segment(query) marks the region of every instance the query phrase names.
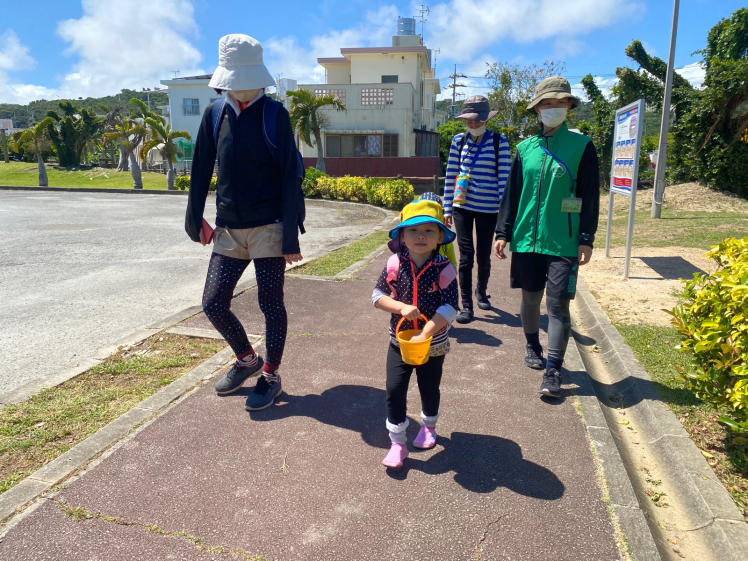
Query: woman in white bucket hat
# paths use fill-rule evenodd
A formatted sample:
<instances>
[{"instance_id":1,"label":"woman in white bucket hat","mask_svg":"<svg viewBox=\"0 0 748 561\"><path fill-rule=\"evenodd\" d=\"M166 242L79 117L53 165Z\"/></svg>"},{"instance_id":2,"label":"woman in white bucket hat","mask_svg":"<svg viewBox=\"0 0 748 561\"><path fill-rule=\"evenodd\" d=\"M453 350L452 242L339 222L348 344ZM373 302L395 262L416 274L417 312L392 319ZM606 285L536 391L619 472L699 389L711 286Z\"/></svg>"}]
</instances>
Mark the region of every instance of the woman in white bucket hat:
<instances>
[{"instance_id":1,"label":"woman in white bucket hat","mask_svg":"<svg viewBox=\"0 0 748 561\"><path fill-rule=\"evenodd\" d=\"M220 38L218 50L218 65L208 85L225 95L205 109L198 134L194 153L185 227L191 240L205 244L214 243L203 295L203 309L214 326L229 344L236 355L236 364L214 385L218 395L226 395L237 391L248 377L262 372L245 405L248 410L258 410L270 406L281 391L281 381L278 371L285 345L287 321L283 292L285 266L302 259L298 238L299 230L303 231L304 202L299 189L297 170L297 154L288 113L281 104L264 96L264 88L275 84L264 63L261 44L249 35L231 34ZM266 356L265 361L255 353L239 320L229 309L237 282L250 262L254 260L260 308L265 316L266 336ZM214 236L202 217L216 159L219 163L216 190L216 226Z\"/></svg>"}]
</instances>

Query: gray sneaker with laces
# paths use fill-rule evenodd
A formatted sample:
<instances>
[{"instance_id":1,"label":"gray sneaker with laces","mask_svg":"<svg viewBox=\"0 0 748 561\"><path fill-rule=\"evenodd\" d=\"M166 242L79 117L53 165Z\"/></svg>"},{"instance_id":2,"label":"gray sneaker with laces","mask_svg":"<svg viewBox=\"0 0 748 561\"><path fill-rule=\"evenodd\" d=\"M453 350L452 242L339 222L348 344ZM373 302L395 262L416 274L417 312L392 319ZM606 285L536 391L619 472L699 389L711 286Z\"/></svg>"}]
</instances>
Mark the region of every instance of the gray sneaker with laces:
<instances>
[{"instance_id":1,"label":"gray sneaker with laces","mask_svg":"<svg viewBox=\"0 0 748 561\"><path fill-rule=\"evenodd\" d=\"M536 347L530 344L526 344L526 352L524 360L525 364L530 368L540 370L544 368L544 364L541 347Z\"/></svg>"},{"instance_id":2,"label":"gray sneaker with laces","mask_svg":"<svg viewBox=\"0 0 748 561\"><path fill-rule=\"evenodd\" d=\"M245 403L245 409L249 411L255 411L264 409L273 404L277 396L281 393L282 389L281 380L279 374L273 381L269 381L265 375L260 375L255 386L255 387L249 395Z\"/></svg>"},{"instance_id":3,"label":"gray sneaker with laces","mask_svg":"<svg viewBox=\"0 0 748 561\"><path fill-rule=\"evenodd\" d=\"M559 371L552 368L543 375L543 380L539 392L542 396L558 398L561 394L561 376Z\"/></svg>"},{"instance_id":4,"label":"gray sneaker with laces","mask_svg":"<svg viewBox=\"0 0 748 561\"><path fill-rule=\"evenodd\" d=\"M257 363L252 366L243 366L237 361L232 365L231 369L224 374L216 383L214 387L217 394L220 396L228 395L238 390L242 385L246 379L260 372L264 363L263 358L257 355Z\"/></svg>"}]
</instances>

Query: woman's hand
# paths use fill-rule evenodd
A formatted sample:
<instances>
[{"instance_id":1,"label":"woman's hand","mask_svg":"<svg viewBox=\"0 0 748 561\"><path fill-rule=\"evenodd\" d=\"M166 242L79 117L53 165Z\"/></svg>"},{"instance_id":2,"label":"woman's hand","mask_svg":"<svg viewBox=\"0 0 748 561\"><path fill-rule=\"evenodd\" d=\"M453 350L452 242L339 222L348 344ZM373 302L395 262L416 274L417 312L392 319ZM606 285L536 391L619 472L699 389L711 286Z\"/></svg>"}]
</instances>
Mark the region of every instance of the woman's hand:
<instances>
[{"instance_id":1,"label":"woman's hand","mask_svg":"<svg viewBox=\"0 0 748 561\"><path fill-rule=\"evenodd\" d=\"M304 258L303 257L301 253L297 253L293 254L284 254L283 256L287 264L290 265L294 263L295 262L300 261Z\"/></svg>"},{"instance_id":2,"label":"woman's hand","mask_svg":"<svg viewBox=\"0 0 748 561\"><path fill-rule=\"evenodd\" d=\"M411 321L417 319L420 315L420 311L416 306L405 304L403 304L400 311L400 314L407 319Z\"/></svg>"},{"instance_id":3,"label":"woman's hand","mask_svg":"<svg viewBox=\"0 0 748 561\"><path fill-rule=\"evenodd\" d=\"M451 229L453 225L453 219L451 215L447 216L445 216L444 221L445 225L449 228Z\"/></svg>"},{"instance_id":4,"label":"woman's hand","mask_svg":"<svg viewBox=\"0 0 748 561\"><path fill-rule=\"evenodd\" d=\"M497 258L501 260L506 259L506 255L504 251L506 244L506 240L500 239L495 242L494 246L494 250Z\"/></svg>"}]
</instances>

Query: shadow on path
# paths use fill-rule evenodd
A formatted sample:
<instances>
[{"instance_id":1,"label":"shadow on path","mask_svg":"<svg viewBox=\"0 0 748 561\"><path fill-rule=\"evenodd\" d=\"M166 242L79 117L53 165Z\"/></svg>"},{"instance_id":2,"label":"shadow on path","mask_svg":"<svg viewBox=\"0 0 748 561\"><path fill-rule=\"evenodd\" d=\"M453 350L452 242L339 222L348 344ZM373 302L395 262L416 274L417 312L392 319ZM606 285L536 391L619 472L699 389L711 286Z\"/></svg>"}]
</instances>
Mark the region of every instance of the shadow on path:
<instances>
[{"instance_id":1,"label":"shadow on path","mask_svg":"<svg viewBox=\"0 0 748 561\"><path fill-rule=\"evenodd\" d=\"M400 470L387 470L388 475L396 479L405 480L410 470L417 470L429 475L436 475L454 472L454 481L470 492L489 493L502 486L522 495L549 500L562 498L565 487L551 470L522 458L521 448L514 441L490 435L453 432L450 437L439 436L437 446L440 450L424 461L418 457L428 451L414 450ZM389 440L384 426L385 390L359 385L340 385L328 389L321 393L298 396L283 393L276 405L265 410L248 413L254 421L265 422L296 416L308 417L329 425L358 432L366 444L385 450L389 447ZM412 441L418 429L419 423L412 419L408 431L408 440Z\"/></svg>"}]
</instances>

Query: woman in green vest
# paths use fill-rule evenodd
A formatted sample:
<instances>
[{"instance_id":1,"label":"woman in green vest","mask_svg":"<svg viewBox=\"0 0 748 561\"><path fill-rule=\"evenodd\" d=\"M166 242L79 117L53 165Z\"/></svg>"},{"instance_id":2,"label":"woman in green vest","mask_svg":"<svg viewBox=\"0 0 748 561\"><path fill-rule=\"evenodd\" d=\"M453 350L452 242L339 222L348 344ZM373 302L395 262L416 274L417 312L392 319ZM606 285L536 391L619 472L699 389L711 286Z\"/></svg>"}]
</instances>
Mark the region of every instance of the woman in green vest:
<instances>
[{"instance_id":1,"label":"woman in green vest","mask_svg":"<svg viewBox=\"0 0 748 561\"><path fill-rule=\"evenodd\" d=\"M561 369L570 333L569 302L575 295L578 267L590 261L598 222L599 202L599 183L598 160L592 139L569 130L565 121L569 110L577 106L580 100L572 95L569 82L559 75L541 81L528 108L536 113L541 125L541 132L518 143L497 221L494 250L499 259L506 259L505 247L508 242L511 250L510 287L522 289L520 316L526 340L525 365L545 372L540 390L541 396L561 397ZM539 335L540 304L545 289L548 320L548 354L544 365Z\"/></svg>"}]
</instances>

